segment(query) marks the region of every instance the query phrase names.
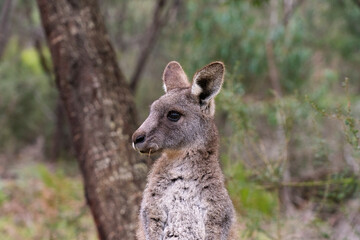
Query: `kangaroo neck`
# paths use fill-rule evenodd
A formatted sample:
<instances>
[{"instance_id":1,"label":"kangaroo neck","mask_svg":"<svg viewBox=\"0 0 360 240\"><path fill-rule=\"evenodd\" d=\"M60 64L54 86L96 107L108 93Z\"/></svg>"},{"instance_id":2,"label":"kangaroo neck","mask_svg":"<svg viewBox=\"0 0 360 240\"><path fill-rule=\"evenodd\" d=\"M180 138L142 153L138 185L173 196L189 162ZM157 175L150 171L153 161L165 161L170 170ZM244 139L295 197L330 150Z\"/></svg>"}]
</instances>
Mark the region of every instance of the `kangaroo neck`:
<instances>
[{"instance_id":1,"label":"kangaroo neck","mask_svg":"<svg viewBox=\"0 0 360 240\"><path fill-rule=\"evenodd\" d=\"M163 164L169 167L176 165L189 164L195 167L196 166L206 167L212 165L213 162L218 162L218 143L217 139L211 139L213 140L202 144L194 144L186 148L181 149L177 150L169 150L163 153L162 157L159 160L163 162Z\"/></svg>"}]
</instances>

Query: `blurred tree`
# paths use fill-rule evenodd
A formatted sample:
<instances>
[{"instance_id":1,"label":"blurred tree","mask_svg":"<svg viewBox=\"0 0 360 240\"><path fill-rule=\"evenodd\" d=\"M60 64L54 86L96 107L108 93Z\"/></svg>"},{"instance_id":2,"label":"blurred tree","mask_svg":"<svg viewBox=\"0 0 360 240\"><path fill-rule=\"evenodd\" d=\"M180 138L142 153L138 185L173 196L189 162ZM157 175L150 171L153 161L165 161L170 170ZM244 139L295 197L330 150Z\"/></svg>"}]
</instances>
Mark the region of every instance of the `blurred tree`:
<instances>
[{"instance_id":1,"label":"blurred tree","mask_svg":"<svg viewBox=\"0 0 360 240\"><path fill-rule=\"evenodd\" d=\"M179 0L168 1L164 0L158 0L156 4L151 25L149 27L145 36L145 41L142 47L133 73L130 79L130 87L132 91L135 91L138 85L139 80L144 69L152 49L153 49L157 39L161 30L168 21L170 17L175 16L179 4Z\"/></svg>"},{"instance_id":2,"label":"blurred tree","mask_svg":"<svg viewBox=\"0 0 360 240\"><path fill-rule=\"evenodd\" d=\"M138 204L141 197L146 170L145 164L136 161L135 153L131 148L130 136L135 129L137 119L132 95L123 75L117 64L114 50L110 43L100 11L97 0L81 0L77 1L61 0L37 0L38 4L49 47L50 47L56 78L56 83L67 113L72 131L73 143L75 151L84 179L86 198L91 209L98 231L99 239L134 239L138 209Z\"/></svg>"},{"instance_id":3,"label":"blurred tree","mask_svg":"<svg viewBox=\"0 0 360 240\"><path fill-rule=\"evenodd\" d=\"M10 26L10 17L12 10L12 0L5 0L2 5L1 3L0 20L0 60L2 56L6 46L7 42L9 38Z\"/></svg>"},{"instance_id":4,"label":"blurred tree","mask_svg":"<svg viewBox=\"0 0 360 240\"><path fill-rule=\"evenodd\" d=\"M274 31L278 26L278 18L279 1L277 0L270 0L270 5L269 9L270 13L269 20L269 35L268 39L266 43L266 50L267 60L269 72L269 76L272 87L276 95L280 97L282 96L282 91L280 83L280 78L278 68L276 64L276 59L274 53L274 44L272 36L274 35Z\"/></svg>"}]
</instances>

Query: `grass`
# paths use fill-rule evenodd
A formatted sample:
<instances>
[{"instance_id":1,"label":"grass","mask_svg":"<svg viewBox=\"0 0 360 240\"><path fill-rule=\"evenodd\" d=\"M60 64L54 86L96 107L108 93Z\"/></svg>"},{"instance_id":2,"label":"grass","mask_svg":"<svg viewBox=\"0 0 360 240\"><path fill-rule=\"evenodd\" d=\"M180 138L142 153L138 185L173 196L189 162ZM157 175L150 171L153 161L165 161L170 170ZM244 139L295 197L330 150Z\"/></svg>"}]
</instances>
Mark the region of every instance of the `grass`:
<instances>
[{"instance_id":1,"label":"grass","mask_svg":"<svg viewBox=\"0 0 360 240\"><path fill-rule=\"evenodd\" d=\"M95 227L89 211L85 203L81 178L77 175L69 175L64 172L60 166L51 167L44 164L25 163L15 169L14 174L15 178L6 179L2 179L0 183L0 239L4 240L43 239L59 239L63 240L72 239L97 239Z\"/></svg>"}]
</instances>

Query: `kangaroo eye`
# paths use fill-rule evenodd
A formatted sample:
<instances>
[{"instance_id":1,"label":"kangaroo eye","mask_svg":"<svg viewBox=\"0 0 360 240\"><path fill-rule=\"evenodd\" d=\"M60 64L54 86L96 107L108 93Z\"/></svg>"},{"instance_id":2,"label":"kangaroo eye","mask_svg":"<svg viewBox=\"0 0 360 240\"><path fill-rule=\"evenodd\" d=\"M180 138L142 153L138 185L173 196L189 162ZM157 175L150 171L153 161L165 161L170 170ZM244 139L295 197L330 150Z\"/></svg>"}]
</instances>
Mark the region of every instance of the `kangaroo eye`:
<instances>
[{"instance_id":1,"label":"kangaroo eye","mask_svg":"<svg viewBox=\"0 0 360 240\"><path fill-rule=\"evenodd\" d=\"M169 111L167 115L167 117L170 121L175 122L176 122L180 119L181 115L179 112L173 111Z\"/></svg>"}]
</instances>

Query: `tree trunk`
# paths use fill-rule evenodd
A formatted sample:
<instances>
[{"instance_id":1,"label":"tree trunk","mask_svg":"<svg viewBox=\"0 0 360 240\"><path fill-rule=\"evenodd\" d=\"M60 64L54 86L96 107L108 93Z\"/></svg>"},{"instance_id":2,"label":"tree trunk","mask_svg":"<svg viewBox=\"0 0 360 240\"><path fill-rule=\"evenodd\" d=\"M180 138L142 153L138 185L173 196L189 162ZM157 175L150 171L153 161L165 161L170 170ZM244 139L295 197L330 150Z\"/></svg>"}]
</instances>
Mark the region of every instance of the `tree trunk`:
<instances>
[{"instance_id":1,"label":"tree trunk","mask_svg":"<svg viewBox=\"0 0 360 240\"><path fill-rule=\"evenodd\" d=\"M10 17L12 10L12 0L5 0L0 6L1 6L0 17L0 59L1 59L8 41L10 33Z\"/></svg>"},{"instance_id":2,"label":"tree trunk","mask_svg":"<svg viewBox=\"0 0 360 240\"><path fill-rule=\"evenodd\" d=\"M135 153L131 148L130 136L135 129L136 120L134 101L124 77L117 64L115 54L108 37L98 4L97 0L37 0L48 43L50 48L56 77L56 83L68 117L72 132L74 149L83 175L86 199L91 209L97 228L100 239L134 239L139 204L146 176L146 165L137 161Z\"/></svg>"},{"instance_id":3,"label":"tree trunk","mask_svg":"<svg viewBox=\"0 0 360 240\"><path fill-rule=\"evenodd\" d=\"M279 0L270 0L269 5L270 16L269 23L269 34L268 39L266 43L266 52L270 79L273 90L274 90L275 98L282 98L282 90L280 80L281 76L280 76L278 68L276 64L276 57L274 51L274 47L273 34L275 30L279 27L279 16L278 12L279 8ZM280 181L286 183L291 181L290 165L289 150L289 140L286 135L286 131L289 131L285 127L284 117L282 112L278 112L277 116L279 124L277 129L277 133L279 141L284 146L283 151L283 156L279 157L282 164L282 175ZM291 215L294 209L291 200L291 189L287 186L279 187L279 194L280 206L281 212L287 215Z\"/></svg>"}]
</instances>

